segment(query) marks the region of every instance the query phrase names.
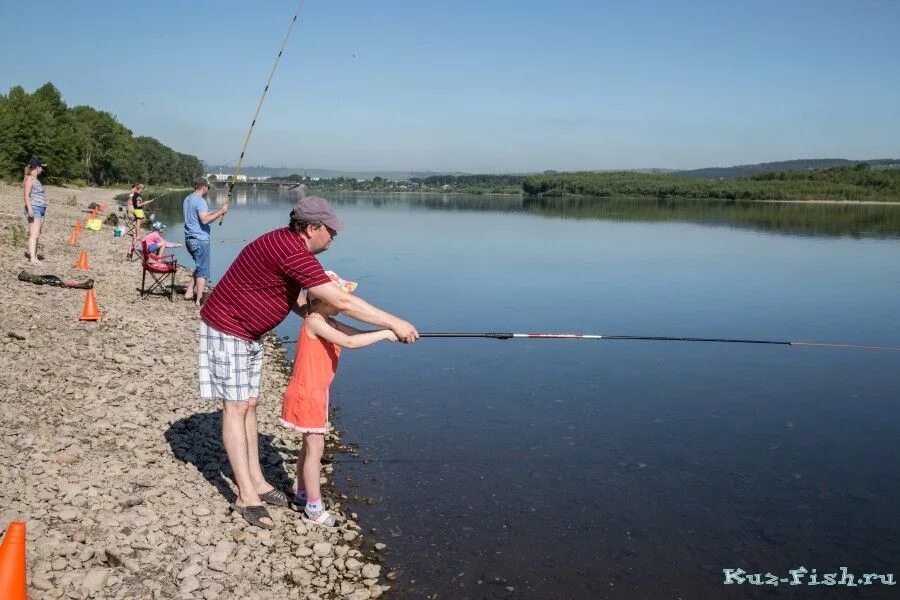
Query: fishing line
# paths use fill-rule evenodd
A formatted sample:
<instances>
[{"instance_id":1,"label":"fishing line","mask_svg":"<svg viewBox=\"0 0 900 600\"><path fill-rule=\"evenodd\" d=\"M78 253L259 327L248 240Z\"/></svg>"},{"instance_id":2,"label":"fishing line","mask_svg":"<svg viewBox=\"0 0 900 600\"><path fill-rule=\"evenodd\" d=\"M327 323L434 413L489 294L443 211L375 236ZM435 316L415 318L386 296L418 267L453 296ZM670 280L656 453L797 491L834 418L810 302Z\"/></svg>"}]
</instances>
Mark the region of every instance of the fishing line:
<instances>
[{"instance_id":1,"label":"fishing line","mask_svg":"<svg viewBox=\"0 0 900 600\"><path fill-rule=\"evenodd\" d=\"M622 341L660 341L726 343L772 345L819 347L892 351L900 351L900 347L835 343L770 340L687 337L655 336L613 335L569 333L518 333L498 332L476 333L441 332L437 333L419 333L420 337L427 338L491 338L504 340L521 338L528 339L584 339Z\"/></svg>"},{"instance_id":2,"label":"fishing line","mask_svg":"<svg viewBox=\"0 0 900 600\"><path fill-rule=\"evenodd\" d=\"M230 182L229 183L225 204L229 203L232 197L233 189L255 125L281 57L294 28L296 22L306 0L300 0L297 8L276 58L269 76L262 93L252 121L245 138L241 152ZM224 215L219 221L220 227L224 222Z\"/></svg>"}]
</instances>

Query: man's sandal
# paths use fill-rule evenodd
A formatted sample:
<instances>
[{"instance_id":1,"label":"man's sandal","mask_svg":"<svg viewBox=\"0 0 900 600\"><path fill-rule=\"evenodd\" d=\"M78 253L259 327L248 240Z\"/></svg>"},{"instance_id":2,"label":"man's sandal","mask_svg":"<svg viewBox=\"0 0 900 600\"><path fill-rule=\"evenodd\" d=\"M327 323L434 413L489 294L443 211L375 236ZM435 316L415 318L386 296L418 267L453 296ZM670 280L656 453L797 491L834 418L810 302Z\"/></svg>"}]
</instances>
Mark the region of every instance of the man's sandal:
<instances>
[{"instance_id":1,"label":"man's sandal","mask_svg":"<svg viewBox=\"0 0 900 600\"><path fill-rule=\"evenodd\" d=\"M273 488L268 491L259 495L260 499L268 504L283 507L290 507L290 502L288 496L283 492L275 488Z\"/></svg>"},{"instance_id":2,"label":"man's sandal","mask_svg":"<svg viewBox=\"0 0 900 600\"><path fill-rule=\"evenodd\" d=\"M266 529L275 529L276 525L263 522L262 519L266 518L272 520L270 515L265 507L261 505L248 506L242 507L232 503L231 508L245 519L249 524Z\"/></svg>"}]
</instances>

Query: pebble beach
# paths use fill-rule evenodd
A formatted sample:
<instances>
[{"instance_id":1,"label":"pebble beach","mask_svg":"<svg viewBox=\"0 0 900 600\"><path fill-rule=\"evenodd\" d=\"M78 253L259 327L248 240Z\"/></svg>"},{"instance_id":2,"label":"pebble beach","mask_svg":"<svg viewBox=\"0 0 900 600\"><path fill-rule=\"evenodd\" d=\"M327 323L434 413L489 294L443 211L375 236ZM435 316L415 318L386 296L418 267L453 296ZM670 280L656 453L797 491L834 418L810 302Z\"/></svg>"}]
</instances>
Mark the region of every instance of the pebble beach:
<instances>
[{"instance_id":1,"label":"pebble beach","mask_svg":"<svg viewBox=\"0 0 900 600\"><path fill-rule=\"evenodd\" d=\"M330 486L333 465L325 464L326 501L347 519L338 532L306 525L292 509L268 507L278 527L272 531L254 528L229 509L235 490L220 437L221 405L200 400L196 376L198 309L177 295L172 302L163 296L140 297L141 263L125 259L128 241L113 236L113 227L105 224L100 232L82 231L75 246L68 243L74 224L85 219L90 202L107 205L100 218L119 213L111 189L46 187L49 206L39 247L43 266L27 266L21 186L0 183L0 260L4 281L0 294L0 530L17 519L27 524L28 591L32 600L65 598L84 599L202 598L206 600L378 598L390 589L378 556L385 546L365 537L350 510ZM287 383L283 349L272 339L267 341L260 411L260 452L269 482L289 493L300 439L277 424L282 393ZM101 321L80 321L86 290L39 285L16 279L22 271L81 282L92 278ZM341 446L335 431L328 435L327 456ZM82 250L87 252L89 271L73 268ZM176 284L186 284L189 269L178 272ZM166 234L168 240L182 243L178 230Z\"/></svg>"}]
</instances>

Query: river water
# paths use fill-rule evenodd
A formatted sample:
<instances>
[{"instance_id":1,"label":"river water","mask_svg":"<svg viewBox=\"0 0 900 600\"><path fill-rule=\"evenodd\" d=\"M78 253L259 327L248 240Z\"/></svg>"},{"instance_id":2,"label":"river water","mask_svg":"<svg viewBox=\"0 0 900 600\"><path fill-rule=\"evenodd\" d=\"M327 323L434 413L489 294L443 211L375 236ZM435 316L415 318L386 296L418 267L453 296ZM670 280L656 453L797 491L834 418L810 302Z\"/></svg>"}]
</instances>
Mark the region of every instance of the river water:
<instances>
[{"instance_id":1,"label":"river water","mask_svg":"<svg viewBox=\"0 0 900 600\"><path fill-rule=\"evenodd\" d=\"M387 548L386 565L397 567L396 598L694 598L747 597L769 590L779 597L829 597L838 592L889 597L887 586L853 589L724 585L723 568L788 577L791 569L900 575L900 474L900 352L679 342L425 339L414 345L382 344L345 354L331 393L344 441L359 445L359 457L336 456L336 485L344 494L372 499L349 507ZM483 196L327 195L348 227L321 258L324 265L359 283L358 295L413 322L420 331L584 332L606 334L748 338L900 346L900 208L656 201L534 200ZM285 223L294 198L274 192L239 192L223 227L213 226L212 270L217 279L247 240ZM156 209L169 239L180 241L180 199L173 199ZM293 338L299 322L292 315L276 332Z\"/></svg>"}]
</instances>

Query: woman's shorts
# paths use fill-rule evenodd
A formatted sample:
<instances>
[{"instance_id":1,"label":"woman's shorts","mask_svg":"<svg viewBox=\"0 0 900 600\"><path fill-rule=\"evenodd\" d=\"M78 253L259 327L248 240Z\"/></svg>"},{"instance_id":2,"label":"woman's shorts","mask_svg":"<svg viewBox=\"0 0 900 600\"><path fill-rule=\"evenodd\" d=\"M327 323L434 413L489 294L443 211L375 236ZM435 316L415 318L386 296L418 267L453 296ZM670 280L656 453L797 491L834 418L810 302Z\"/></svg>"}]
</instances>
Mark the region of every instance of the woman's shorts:
<instances>
[{"instance_id":1,"label":"woman's shorts","mask_svg":"<svg viewBox=\"0 0 900 600\"><path fill-rule=\"evenodd\" d=\"M148 250L152 253L156 253L160 250L161 244L158 244L155 243L148 245Z\"/></svg>"},{"instance_id":2,"label":"woman's shorts","mask_svg":"<svg viewBox=\"0 0 900 600\"><path fill-rule=\"evenodd\" d=\"M32 212L35 220L43 220L46 212L47 206L45 205L32 205ZM27 209L23 208L23 213L26 218L28 218Z\"/></svg>"},{"instance_id":3,"label":"woman's shorts","mask_svg":"<svg viewBox=\"0 0 900 600\"><path fill-rule=\"evenodd\" d=\"M199 362L200 398L233 402L246 402L251 398L259 398L264 347L262 341L248 341L219 331L200 321Z\"/></svg>"},{"instance_id":4,"label":"woman's shorts","mask_svg":"<svg viewBox=\"0 0 900 600\"><path fill-rule=\"evenodd\" d=\"M188 237L185 241L185 247L195 262L195 276L206 279L210 279L210 242L207 240L200 240Z\"/></svg>"},{"instance_id":5,"label":"woman's shorts","mask_svg":"<svg viewBox=\"0 0 900 600\"><path fill-rule=\"evenodd\" d=\"M142 219L146 216L143 209L133 209L133 215L135 218Z\"/></svg>"}]
</instances>

